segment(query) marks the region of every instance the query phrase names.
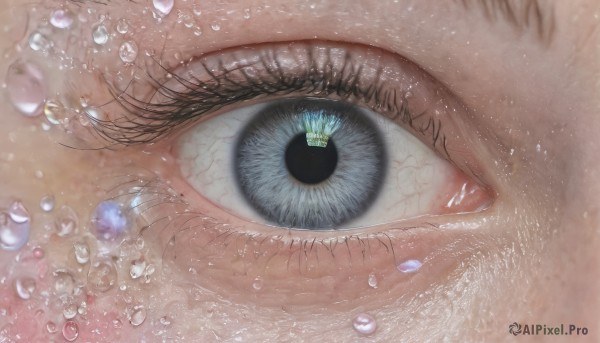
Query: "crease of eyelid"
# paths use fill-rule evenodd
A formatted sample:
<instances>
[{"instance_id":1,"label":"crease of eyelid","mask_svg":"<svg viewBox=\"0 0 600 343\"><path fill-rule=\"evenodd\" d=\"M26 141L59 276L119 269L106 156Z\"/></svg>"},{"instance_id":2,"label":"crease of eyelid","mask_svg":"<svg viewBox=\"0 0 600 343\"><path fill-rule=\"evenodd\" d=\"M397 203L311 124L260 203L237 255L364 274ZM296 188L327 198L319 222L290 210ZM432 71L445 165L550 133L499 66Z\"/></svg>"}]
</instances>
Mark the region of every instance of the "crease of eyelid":
<instances>
[{"instance_id":1,"label":"crease of eyelid","mask_svg":"<svg viewBox=\"0 0 600 343\"><path fill-rule=\"evenodd\" d=\"M542 1L543 5L539 0L453 0L459 2L467 10L476 6L481 11L486 19L491 22L495 22L501 19L514 27L518 32L522 33L527 30L533 30L536 34L537 40L542 46L547 47L551 45L556 29L556 20L554 7L552 1Z\"/></svg>"}]
</instances>

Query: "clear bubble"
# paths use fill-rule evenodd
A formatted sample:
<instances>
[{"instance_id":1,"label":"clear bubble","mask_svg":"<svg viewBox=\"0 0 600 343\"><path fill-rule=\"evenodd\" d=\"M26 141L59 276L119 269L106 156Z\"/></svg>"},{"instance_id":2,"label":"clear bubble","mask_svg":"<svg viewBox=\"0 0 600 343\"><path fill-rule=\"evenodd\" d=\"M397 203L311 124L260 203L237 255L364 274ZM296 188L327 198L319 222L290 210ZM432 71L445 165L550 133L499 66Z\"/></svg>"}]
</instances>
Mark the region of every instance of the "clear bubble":
<instances>
[{"instance_id":1,"label":"clear bubble","mask_svg":"<svg viewBox=\"0 0 600 343\"><path fill-rule=\"evenodd\" d=\"M164 16L168 15L171 11L174 5L174 0L153 0L153 5L156 10L162 15Z\"/></svg>"},{"instance_id":2,"label":"clear bubble","mask_svg":"<svg viewBox=\"0 0 600 343\"><path fill-rule=\"evenodd\" d=\"M50 123L54 125L65 125L68 120L68 111L60 102L53 100L49 100L45 102L43 111L45 116Z\"/></svg>"},{"instance_id":3,"label":"clear bubble","mask_svg":"<svg viewBox=\"0 0 600 343\"><path fill-rule=\"evenodd\" d=\"M91 287L95 290L99 292L106 292L115 286L117 282L117 273L114 264L109 261L100 261L93 264L88 273L88 281Z\"/></svg>"},{"instance_id":4,"label":"clear bubble","mask_svg":"<svg viewBox=\"0 0 600 343\"><path fill-rule=\"evenodd\" d=\"M133 260L130 268L130 275L132 279L137 279L141 277L144 273L146 266L146 262L142 259L138 260Z\"/></svg>"},{"instance_id":5,"label":"clear bubble","mask_svg":"<svg viewBox=\"0 0 600 343\"><path fill-rule=\"evenodd\" d=\"M45 212L49 212L53 210L55 205L55 200L53 195L46 195L45 197L44 195L40 201L40 208Z\"/></svg>"},{"instance_id":6,"label":"clear bubble","mask_svg":"<svg viewBox=\"0 0 600 343\"><path fill-rule=\"evenodd\" d=\"M77 306L74 304L69 304L64 308L63 313L64 318L68 320L69 319L73 319L77 314Z\"/></svg>"},{"instance_id":7,"label":"clear bubble","mask_svg":"<svg viewBox=\"0 0 600 343\"><path fill-rule=\"evenodd\" d=\"M7 251L16 251L21 249L29 240L30 226L30 222L26 221L21 223L16 223L7 212L0 212L0 248Z\"/></svg>"},{"instance_id":8,"label":"clear bubble","mask_svg":"<svg viewBox=\"0 0 600 343\"><path fill-rule=\"evenodd\" d=\"M375 318L370 315L366 313L359 313L354 319L352 323L354 330L363 335L370 335L376 331L377 326Z\"/></svg>"},{"instance_id":9,"label":"clear bubble","mask_svg":"<svg viewBox=\"0 0 600 343\"><path fill-rule=\"evenodd\" d=\"M30 220L30 216L29 212L21 201L17 200L17 201L12 202L9 208L9 212L8 213L12 221L19 224L27 222Z\"/></svg>"},{"instance_id":10,"label":"clear bubble","mask_svg":"<svg viewBox=\"0 0 600 343\"><path fill-rule=\"evenodd\" d=\"M119 20L118 19L116 30L121 34L126 34L129 30L129 24L127 20L123 18Z\"/></svg>"},{"instance_id":11,"label":"clear bubble","mask_svg":"<svg viewBox=\"0 0 600 343\"><path fill-rule=\"evenodd\" d=\"M400 263L397 267L398 271L399 271L403 273L412 273L417 271L422 267L422 263L418 260L407 260L407 261Z\"/></svg>"},{"instance_id":12,"label":"clear bubble","mask_svg":"<svg viewBox=\"0 0 600 343\"><path fill-rule=\"evenodd\" d=\"M257 278L254 279L252 286L254 290L258 291L262 289L263 285L263 281L262 279L257 277Z\"/></svg>"},{"instance_id":13,"label":"clear bubble","mask_svg":"<svg viewBox=\"0 0 600 343\"><path fill-rule=\"evenodd\" d=\"M146 311L144 307L139 307L133 310L135 311L131 314L130 320L130 323L134 326L138 326L142 324L145 321L146 317Z\"/></svg>"},{"instance_id":14,"label":"clear bubble","mask_svg":"<svg viewBox=\"0 0 600 343\"><path fill-rule=\"evenodd\" d=\"M89 262L90 256L90 250L88 244L84 242L76 242L74 245L74 250L76 261L80 264L85 264Z\"/></svg>"},{"instance_id":15,"label":"clear bubble","mask_svg":"<svg viewBox=\"0 0 600 343\"><path fill-rule=\"evenodd\" d=\"M36 283L34 279L30 277L20 277L15 280L15 290L18 296L23 300L27 300L31 298L36 288Z\"/></svg>"},{"instance_id":16,"label":"clear bubble","mask_svg":"<svg viewBox=\"0 0 600 343\"><path fill-rule=\"evenodd\" d=\"M29 37L29 46L32 50L45 52L47 51L53 46L53 42L47 37L41 33L37 31L33 31Z\"/></svg>"},{"instance_id":17,"label":"clear bubble","mask_svg":"<svg viewBox=\"0 0 600 343\"><path fill-rule=\"evenodd\" d=\"M75 232L78 228L79 220L77 215L71 207L65 205L60 208L57 214L55 220L55 227L57 234L61 237L65 237L70 235Z\"/></svg>"},{"instance_id":18,"label":"clear bubble","mask_svg":"<svg viewBox=\"0 0 600 343\"><path fill-rule=\"evenodd\" d=\"M33 117L41 114L46 94L46 87L44 77L42 71L35 64L19 61L15 61L8 69L6 77L6 85L10 101L21 113L29 117Z\"/></svg>"},{"instance_id":19,"label":"clear bubble","mask_svg":"<svg viewBox=\"0 0 600 343\"><path fill-rule=\"evenodd\" d=\"M107 28L103 24L99 24L94 27L92 33L92 37L94 42L99 45L103 45L107 43L109 38L109 34Z\"/></svg>"},{"instance_id":20,"label":"clear bubble","mask_svg":"<svg viewBox=\"0 0 600 343\"><path fill-rule=\"evenodd\" d=\"M135 61L137 57L138 52L138 48L135 42L131 41L127 41L127 42L122 43L119 49L119 55L121 60L125 63L131 63Z\"/></svg>"},{"instance_id":21,"label":"clear bubble","mask_svg":"<svg viewBox=\"0 0 600 343\"><path fill-rule=\"evenodd\" d=\"M57 328L55 323L52 321L48 321L46 324L46 328L47 332L53 334L57 332Z\"/></svg>"},{"instance_id":22,"label":"clear bubble","mask_svg":"<svg viewBox=\"0 0 600 343\"><path fill-rule=\"evenodd\" d=\"M57 294L60 295L65 294L69 295L73 294L74 289L75 285L74 277L67 271L63 269L53 271L54 281L54 288Z\"/></svg>"},{"instance_id":23,"label":"clear bubble","mask_svg":"<svg viewBox=\"0 0 600 343\"><path fill-rule=\"evenodd\" d=\"M74 20L73 14L68 10L63 9L59 9L54 11L51 15L50 20L50 24L55 27L61 29L67 29L73 24Z\"/></svg>"},{"instance_id":24,"label":"clear bubble","mask_svg":"<svg viewBox=\"0 0 600 343\"><path fill-rule=\"evenodd\" d=\"M64 323L62 330L63 337L68 341L71 342L76 340L79 334L79 329L77 324L73 321L69 320Z\"/></svg>"}]
</instances>

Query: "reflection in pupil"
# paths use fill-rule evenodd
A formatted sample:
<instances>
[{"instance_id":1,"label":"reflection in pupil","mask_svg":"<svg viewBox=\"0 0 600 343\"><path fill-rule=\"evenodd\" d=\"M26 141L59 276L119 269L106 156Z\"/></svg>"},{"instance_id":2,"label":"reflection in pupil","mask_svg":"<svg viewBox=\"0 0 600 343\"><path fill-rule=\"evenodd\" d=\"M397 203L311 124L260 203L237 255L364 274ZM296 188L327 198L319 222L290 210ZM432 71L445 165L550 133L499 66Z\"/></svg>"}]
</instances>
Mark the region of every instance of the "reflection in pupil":
<instances>
[{"instance_id":1,"label":"reflection in pupil","mask_svg":"<svg viewBox=\"0 0 600 343\"><path fill-rule=\"evenodd\" d=\"M306 134L302 133L291 140L287 147L285 154L286 165L289 173L299 181L306 184L317 184L329 178L333 173L337 165L338 155L333 139L329 139L326 147L310 146L307 143Z\"/></svg>"}]
</instances>

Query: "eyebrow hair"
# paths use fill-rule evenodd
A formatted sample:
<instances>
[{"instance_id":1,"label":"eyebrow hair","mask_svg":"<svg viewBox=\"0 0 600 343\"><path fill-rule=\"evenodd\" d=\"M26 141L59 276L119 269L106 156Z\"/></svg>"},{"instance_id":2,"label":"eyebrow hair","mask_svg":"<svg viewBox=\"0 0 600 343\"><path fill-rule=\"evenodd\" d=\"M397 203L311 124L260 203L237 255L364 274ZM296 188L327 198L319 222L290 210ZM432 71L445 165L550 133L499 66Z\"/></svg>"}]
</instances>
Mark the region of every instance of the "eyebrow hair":
<instances>
[{"instance_id":1,"label":"eyebrow hair","mask_svg":"<svg viewBox=\"0 0 600 343\"><path fill-rule=\"evenodd\" d=\"M490 22L495 22L500 19L514 27L519 32L523 32L529 30L533 30L538 40L542 45L547 46L551 43L555 30L555 16L553 2L544 0L540 2L539 0L454 0L461 3L465 9L470 9L476 6Z\"/></svg>"}]
</instances>

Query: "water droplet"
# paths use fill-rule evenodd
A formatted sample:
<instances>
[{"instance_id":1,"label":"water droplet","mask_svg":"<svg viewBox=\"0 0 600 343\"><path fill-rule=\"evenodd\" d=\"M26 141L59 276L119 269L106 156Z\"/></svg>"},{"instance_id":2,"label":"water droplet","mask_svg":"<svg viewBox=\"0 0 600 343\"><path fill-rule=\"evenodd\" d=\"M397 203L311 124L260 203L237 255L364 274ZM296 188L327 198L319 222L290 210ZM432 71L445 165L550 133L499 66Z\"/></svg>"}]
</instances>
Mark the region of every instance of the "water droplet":
<instances>
[{"instance_id":1,"label":"water droplet","mask_svg":"<svg viewBox=\"0 0 600 343\"><path fill-rule=\"evenodd\" d=\"M55 223L55 228L57 232L58 236L63 237L67 236L71 234L77 230L78 226L78 217L74 210L70 207L65 205L60 208L60 209L56 216Z\"/></svg>"},{"instance_id":2,"label":"water droplet","mask_svg":"<svg viewBox=\"0 0 600 343\"><path fill-rule=\"evenodd\" d=\"M39 32L35 31L34 30L29 37L29 45L32 50L45 52L46 51L52 47L53 43L49 38Z\"/></svg>"},{"instance_id":3,"label":"water droplet","mask_svg":"<svg viewBox=\"0 0 600 343\"><path fill-rule=\"evenodd\" d=\"M30 299L32 295L36 288L36 283L34 279L30 277L23 277L15 279L15 289L17 294L21 299L26 300Z\"/></svg>"},{"instance_id":4,"label":"water droplet","mask_svg":"<svg viewBox=\"0 0 600 343\"><path fill-rule=\"evenodd\" d=\"M8 68L6 82L9 98L12 104L23 114L30 117L36 116L41 114L46 94L46 89L42 72L35 64L17 61Z\"/></svg>"},{"instance_id":5,"label":"water droplet","mask_svg":"<svg viewBox=\"0 0 600 343\"><path fill-rule=\"evenodd\" d=\"M196 16L200 16L202 13L202 11L199 5L197 4L195 4L192 9L193 14Z\"/></svg>"},{"instance_id":6,"label":"water droplet","mask_svg":"<svg viewBox=\"0 0 600 343\"><path fill-rule=\"evenodd\" d=\"M146 317L146 312L145 308L141 307L136 309L135 310L132 314L130 319L130 323L134 326L138 326L142 324L145 321Z\"/></svg>"},{"instance_id":7,"label":"water droplet","mask_svg":"<svg viewBox=\"0 0 600 343\"><path fill-rule=\"evenodd\" d=\"M117 273L114 264L108 261L101 261L93 264L89 271L88 276L88 281L93 289L100 292L105 292L109 290L114 287L117 282Z\"/></svg>"},{"instance_id":8,"label":"water droplet","mask_svg":"<svg viewBox=\"0 0 600 343\"><path fill-rule=\"evenodd\" d=\"M63 326L62 331L63 336L67 341L71 342L76 340L79 334L79 329L77 323L73 322L75 321L70 321L65 322Z\"/></svg>"},{"instance_id":9,"label":"water droplet","mask_svg":"<svg viewBox=\"0 0 600 343\"><path fill-rule=\"evenodd\" d=\"M22 248L27 242L29 238L30 226L30 222L26 221L22 223L16 223L8 213L0 212L0 248L9 251L16 251Z\"/></svg>"},{"instance_id":10,"label":"water droplet","mask_svg":"<svg viewBox=\"0 0 600 343\"><path fill-rule=\"evenodd\" d=\"M196 28L193 32L194 35L197 36L201 36L203 32L202 31L199 27L196 27Z\"/></svg>"},{"instance_id":11,"label":"water droplet","mask_svg":"<svg viewBox=\"0 0 600 343\"><path fill-rule=\"evenodd\" d=\"M109 35L107 29L103 24L99 24L93 28L92 35L93 40L96 44L101 45L102 45L106 44L109 38Z\"/></svg>"},{"instance_id":12,"label":"water droplet","mask_svg":"<svg viewBox=\"0 0 600 343\"><path fill-rule=\"evenodd\" d=\"M90 256L90 250L88 244L84 242L76 242L74 245L74 249L76 261L80 264L85 264L89 262Z\"/></svg>"},{"instance_id":13,"label":"water droplet","mask_svg":"<svg viewBox=\"0 0 600 343\"><path fill-rule=\"evenodd\" d=\"M117 23L117 28L116 26L117 31L121 34L125 34L127 33L129 29L129 25L126 19L122 18Z\"/></svg>"},{"instance_id":14,"label":"water droplet","mask_svg":"<svg viewBox=\"0 0 600 343\"><path fill-rule=\"evenodd\" d=\"M130 275L132 279L136 279L141 277L144 273L146 266L146 262L142 259L138 260L133 260L130 268Z\"/></svg>"},{"instance_id":15,"label":"water droplet","mask_svg":"<svg viewBox=\"0 0 600 343\"><path fill-rule=\"evenodd\" d=\"M376 276L374 273L370 273L368 277L368 285L372 288L377 288L378 286L378 281Z\"/></svg>"},{"instance_id":16,"label":"water droplet","mask_svg":"<svg viewBox=\"0 0 600 343\"><path fill-rule=\"evenodd\" d=\"M113 327L116 329L118 329L122 328L123 325L121 320L119 319L115 319L111 322L113 322Z\"/></svg>"},{"instance_id":17,"label":"water droplet","mask_svg":"<svg viewBox=\"0 0 600 343\"><path fill-rule=\"evenodd\" d=\"M77 314L77 306L74 304L69 304L63 311L63 315L65 319L73 319Z\"/></svg>"},{"instance_id":18,"label":"water droplet","mask_svg":"<svg viewBox=\"0 0 600 343\"><path fill-rule=\"evenodd\" d=\"M168 15L171 11L174 5L174 0L153 0L153 5L156 10L162 15L164 16Z\"/></svg>"},{"instance_id":19,"label":"water droplet","mask_svg":"<svg viewBox=\"0 0 600 343\"><path fill-rule=\"evenodd\" d=\"M48 321L46 324L46 329L48 332L49 333L53 334L57 332L57 328L55 323L52 321Z\"/></svg>"},{"instance_id":20,"label":"water droplet","mask_svg":"<svg viewBox=\"0 0 600 343\"><path fill-rule=\"evenodd\" d=\"M40 207L43 211L48 212L52 211L53 210L55 205L55 201L54 196L50 195L45 195L40 201Z\"/></svg>"},{"instance_id":21,"label":"water droplet","mask_svg":"<svg viewBox=\"0 0 600 343\"><path fill-rule=\"evenodd\" d=\"M43 249L39 247L35 247L33 250L33 256L38 259L40 259L44 257L45 253Z\"/></svg>"},{"instance_id":22,"label":"water droplet","mask_svg":"<svg viewBox=\"0 0 600 343\"><path fill-rule=\"evenodd\" d=\"M54 11L51 15L50 20L50 24L55 27L61 29L67 29L73 24L74 20L72 13L68 10L60 9Z\"/></svg>"},{"instance_id":23,"label":"water droplet","mask_svg":"<svg viewBox=\"0 0 600 343\"><path fill-rule=\"evenodd\" d=\"M375 318L370 315L366 313L359 313L354 319L352 323L354 330L363 335L369 335L375 332L377 326Z\"/></svg>"},{"instance_id":24,"label":"water droplet","mask_svg":"<svg viewBox=\"0 0 600 343\"><path fill-rule=\"evenodd\" d=\"M141 250L144 248L145 244L145 242L143 238L142 237L138 237L135 242L135 245L136 249Z\"/></svg>"},{"instance_id":25,"label":"water droplet","mask_svg":"<svg viewBox=\"0 0 600 343\"><path fill-rule=\"evenodd\" d=\"M129 42L125 42L120 46L119 51L119 55L122 61L126 63L130 63L134 62L137 57L138 52L138 48L135 42L131 42L127 41Z\"/></svg>"},{"instance_id":26,"label":"water droplet","mask_svg":"<svg viewBox=\"0 0 600 343\"><path fill-rule=\"evenodd\" d=\"M87 312L87 303L84 301L83 300L77 310L77 312L81 315L85 315Z\"/></svg>"},{"instance_id":27,"label":"water droplet","mask_svg":"<svg viewBox=\"0 0 600 343\"><path fill-rule=\"evenodd\" d=\"M398 270L403 273L412 273L417 271L421 268L422 264L420 261L416 260L407 260L407 261L400 263L397 267Z\"/></svg>"},{"instance_id":28,"label":"water droplet","mask_svg":"<svg viewBox=\"0 0 600 343\"><path fill-rule=\"evenodd\" d=\"M45 102L43 111L45 116L50 123L54 125L66 124L68 119L67 113L68 113L67 109L63 107L63 106L60 102L53 100L49 100Z\"/></svg>"},{"instance_id":29,"label":"water droplet","mask_svg":"<svg viewBox=\"0 0 600 343\"><path fill-rule=\"evenodd\" d=\"M216 23L212 23L214 24L211 24L211 29L214 31L219 31L221 28L220 24Z\"/></svg>"},{"instance_id":30,"label":"water droplet","mask_svg":"<svg viewBox=\"0 0 600 343\"><path fill-rule=\"evenodd\" d=\"M55 276L54 289L58 295L67 294L69 295L73 293L74 289L75 283L73 276L67 271L63 269L53 271L54 278Z\"/></svg>"},{"instance_id":31,"label":"water droplet","mask_svg":"<svg viewBox=\"0 0 600 343\"><path fill-rule=\"evenodd\" d=\"M263 285L263 281L262 279L257 277L257 278L254 279L252 286L254 290L258 291L262 289Z\"/></svg>"},{"instance_id":32,"label":"water droplet","mask_svg":"<svg viewBox=\"0 0 600 343\"><path fill-rule=\"evenodd\" d=\"M245 8L247 9L244 9L244 16L243 14L244 19L249 19L251 16L251 10L249 8Z\"/></svg>"},{"instance_id":33,"label":"water droplet","mask_svg":"<svg viewBox=\"0 0 600 343\"><path fill-rule=\"evenodd\" d=\"M19 224L27 222L30 220L30 215L28 211L22 202L17 200L13 202L10 206L9 211L9 215L12 221Z\"/></svg>"},{"instance_id":34,"label":"water droplet","mask_svg":"<svg viewBox=\"0 0 600 343\"><path fill-rule=\"evenodd\" d=\"M123 207L121 204L114 201L102 201L96 208L92 222L94 225L96 235L99 239L108 240L113 240L115 239L129 229L131 225L131 221L125 212Z\"/></svg>"},{"instance_id":35,"label":"water droplet","mask_svg":"<svg viewBox=\"0 0 600 343\"><path fill-rule=\"evenodd\" d=\"M164 326L170 326L171 324L171 320L166 316L164 316L159 319L160 324Z\"/></svg>"}]
</instances>

